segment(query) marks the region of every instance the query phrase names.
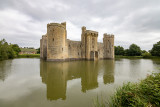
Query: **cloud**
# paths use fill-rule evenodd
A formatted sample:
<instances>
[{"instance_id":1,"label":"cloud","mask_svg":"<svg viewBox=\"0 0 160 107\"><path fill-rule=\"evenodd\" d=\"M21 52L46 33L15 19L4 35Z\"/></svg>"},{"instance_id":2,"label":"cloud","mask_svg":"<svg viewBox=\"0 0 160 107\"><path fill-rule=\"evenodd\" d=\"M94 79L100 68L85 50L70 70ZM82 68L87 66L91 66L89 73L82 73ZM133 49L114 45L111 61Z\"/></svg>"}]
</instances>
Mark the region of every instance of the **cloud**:
<instances>
[{"instance_id":1,"label":"cloud","mask_svg":"<svg viewBox=\"0 0 160 107\"><path fill-rule=\"evenodd\" d=\"M160 30L160 6L159 8L160 0L149 1L151 0L140 0L142 1L136 0L97 0L59 0L6 0L4 1L0 1L0 16L1 18L0 23L0 27L1 31L0 34L0 38L6 38L9 42L18 44L21 46L26 46L39 47L39 41L42 35L46 33L46 27L47 23L54 22L62 22L67 21L68 39L75 40L80 40L81 32L81 27L85 26L89 29L98 31L99 35L98 40L102 42L103 33L113 33L115 36L115 45L121 45L127 48L127 46L134 42L142 48L148 50L152 48L153 43L160 41L159 37L160 33L159 28Z\"/></svg>"}]
</instances>

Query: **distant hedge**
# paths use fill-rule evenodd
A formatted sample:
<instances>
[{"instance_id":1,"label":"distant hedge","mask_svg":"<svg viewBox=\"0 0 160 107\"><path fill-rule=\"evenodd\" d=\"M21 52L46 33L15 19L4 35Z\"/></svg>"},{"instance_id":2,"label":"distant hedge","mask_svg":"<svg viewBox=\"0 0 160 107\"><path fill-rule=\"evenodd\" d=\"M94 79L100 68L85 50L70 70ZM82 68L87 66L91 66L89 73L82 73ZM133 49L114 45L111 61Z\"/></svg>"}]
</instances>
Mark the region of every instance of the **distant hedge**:
<instances>
[{"instance_id":1,"label":"distant hedge","mask_svg":"<svg viewBox=\"0 0 160 107\"><path fill-rule=\"evenodd\" d=\"M35 57L39 58L40 56L40 54L22 54L20 55L19 53L18 58L34 58Z\"/></svg>"}]
</instances>

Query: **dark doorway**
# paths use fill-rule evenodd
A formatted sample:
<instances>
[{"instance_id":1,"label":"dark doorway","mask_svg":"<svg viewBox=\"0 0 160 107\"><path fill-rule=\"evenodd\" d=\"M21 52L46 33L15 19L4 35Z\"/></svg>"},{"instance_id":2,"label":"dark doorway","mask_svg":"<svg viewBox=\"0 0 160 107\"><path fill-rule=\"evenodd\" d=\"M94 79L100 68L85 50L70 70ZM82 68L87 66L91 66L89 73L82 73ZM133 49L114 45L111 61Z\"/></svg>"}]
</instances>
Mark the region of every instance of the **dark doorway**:
<instances>
[{"instance_id":1,"label":"dark doorway","mask_svg":"<svg viewBox=\"0 0 160 107\"><path fill-rule=\"evenodd\" d=\"M91 51L90 54L90 59L94 60L94 51Z\"/></svg>"},{"instance_id":2,"label":"dark doorway","mask_svg":"<svg viewBox=\"0 0 160 107\"><path fill-rule=\"evenodd\" d=\"M95 60L98 60L98 51L95 51Z\"/></svg>"}]
</instances>

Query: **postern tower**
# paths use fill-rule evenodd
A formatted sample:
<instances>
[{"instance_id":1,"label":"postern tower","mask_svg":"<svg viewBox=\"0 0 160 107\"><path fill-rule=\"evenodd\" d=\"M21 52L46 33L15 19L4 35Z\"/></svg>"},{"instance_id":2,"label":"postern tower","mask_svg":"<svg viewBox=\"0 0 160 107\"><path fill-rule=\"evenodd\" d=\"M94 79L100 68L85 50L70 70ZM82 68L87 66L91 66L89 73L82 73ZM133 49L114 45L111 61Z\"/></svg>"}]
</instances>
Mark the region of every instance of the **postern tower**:
<instances>
[{"instance_id":1,"label":"postern tower","mask_svg":"<svg viewBox=\"0 0 160 107\"><path fill-rule=\"evenodd\" d=\"M114 35L110 34L106 34L105 32L103 39L104 49L104 58L109 59L113 59L114 57Z\"/></svg>"},{"instance_id":2,"label":"postern tower","mask_svg":"<svg viewBox=\"0 0 160 107\"><path fill-rule=\"evenodd\" d=\"M89 30L86 30L86 27L82 27L82 33L81 37L82 47L82 54L83 52L82 57L88 60L94 60L98 59L98 53L97 49L98 51L97 42L98 32Z\"/></svg>"}]
</instances>

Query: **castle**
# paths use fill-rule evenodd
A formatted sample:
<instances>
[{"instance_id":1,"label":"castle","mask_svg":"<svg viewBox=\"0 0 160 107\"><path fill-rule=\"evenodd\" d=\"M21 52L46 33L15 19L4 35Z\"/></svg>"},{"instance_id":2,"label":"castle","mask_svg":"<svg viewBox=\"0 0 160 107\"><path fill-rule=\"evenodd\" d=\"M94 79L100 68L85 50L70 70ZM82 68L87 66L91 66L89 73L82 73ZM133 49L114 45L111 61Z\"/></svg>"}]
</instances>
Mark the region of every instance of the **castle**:
<instances>
[{"instance_id":1,"label":"castle","mask_svg":"<svg viewBox=\"0 0 160 107\"><path fill-rule=\"evenodd\" d=\"M110 59L114 59L114 35L106 34L103 35L103 43L98 42L97 40L98 36L98 32L90 30L86 30L86 27L83 26L82 28L81 41L74 41L67 39L67 33L66 26L66 22L62 23L51 23L47 24L47 31L46 35L42 35L42 39L40 41L40 58L49 61L59 61L78 60L82 59L89 60Z\"/></svg>"}]
</instances>

